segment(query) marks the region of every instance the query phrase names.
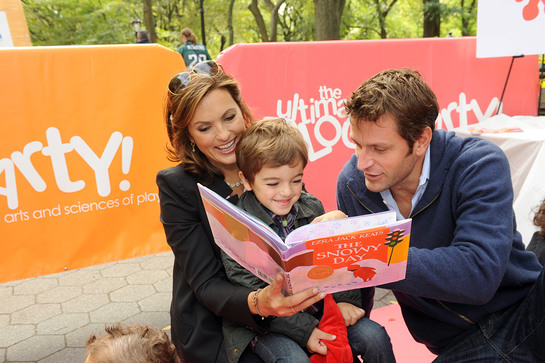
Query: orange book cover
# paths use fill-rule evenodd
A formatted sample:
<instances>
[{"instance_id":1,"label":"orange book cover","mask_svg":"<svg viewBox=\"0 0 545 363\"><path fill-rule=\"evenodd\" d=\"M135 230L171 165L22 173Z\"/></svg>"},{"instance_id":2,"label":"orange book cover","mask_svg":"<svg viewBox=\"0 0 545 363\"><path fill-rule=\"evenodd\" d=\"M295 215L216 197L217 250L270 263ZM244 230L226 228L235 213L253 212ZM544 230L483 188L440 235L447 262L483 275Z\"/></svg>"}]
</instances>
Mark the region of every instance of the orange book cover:
<instances>
[{"instance_id":1,"label":"orange book cover","mask_svg":"<svg viewBox=\"0 0 545 363\"><path fill-rule=\"evenodd\" d=\"M395 212L391 211L315 223L300 227L290 233L284 241L267 225L219 196L208 188L199 185L200 192L216 244L231 257L255 275L268 283L272 282L277 273L282 273L286 276L284 289L287 294L292 294L310 287L317 287L322 291L329 293L379 285L401 280L405 277L411 226L411 219L396 221Z\"/></svg>"}]
</instances>

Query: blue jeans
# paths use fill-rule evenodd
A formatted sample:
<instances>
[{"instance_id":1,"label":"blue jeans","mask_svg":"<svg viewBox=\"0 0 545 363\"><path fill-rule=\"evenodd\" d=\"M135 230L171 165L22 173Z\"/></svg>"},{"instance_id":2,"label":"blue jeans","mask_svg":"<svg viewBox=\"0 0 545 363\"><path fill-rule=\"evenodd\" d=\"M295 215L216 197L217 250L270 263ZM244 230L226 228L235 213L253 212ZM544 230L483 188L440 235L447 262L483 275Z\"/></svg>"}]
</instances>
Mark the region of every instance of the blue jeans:
<instances>
[{"instance_id":1,"label":"blue jeans","mask_svg":"<svg viewBox=\"0 0 545 363\"><path fill-rule=\"evenodd\" d=\"M375 322L366 318L362 318L355 324L347 328L349 343L352 350L353 358L353 362L360 362L358 356L362 357L365 363L386 363L395 362L395 359L390 339L386 331L382 326ZM265 362L310 362L306 351L290 338L282 334L274 333L268 333L258 338L253 351Z\"/></svg>"},{"instance_id":2,"label":"blue jeans","mask_svg":"<svg viewBox=\"0 0 545 363\"><path fill-rule=\"evenodd\" d=\"M293 340L285 335L278 333L270 332L259 337L255 343L253 351L258 356L266 363L280 362L299 363L308 363L309 361L306 351Z\"/></svg>"},{"instance_id":3,"label":"blue jeans","mask_svg":"<svg viewBox=\"0 0 545 363\"><path fill-rule=\"evenodd\" d=\"M545 361L545 271L543 269L536 282L525 298L519 303L499 313L491 314L467 331L455 338L449 345L433 362L437 363L460 362L495 362L532 363Z\"/></svg>"},{"instance_id":4,"label":"blue jeans","mask_svg":"<svg viewBox=\"0 0 545 363\"><path fill-rule=\"evenodd\" d=\"M244 351L239 359L239 363L263 363L263 361L252 351L249 345ZM225 347L224 341L223 340L218 353L218 355L215 363L230 363L226 352Z\"/></svg>"},{"instance_id":5,"label":"blue jeans","mask_svg":"<svg viewBox=\"0 0 545 363\"><path fill-rule=\"evenodd\" d=\"M395 362L395 359L390 338L383 326L367 318L361 318L357 323L347 328L349 344L354 358L354 362L360 362L357 356L361 356L365 363L386 363Z\"/></svg>"}]
</instances>

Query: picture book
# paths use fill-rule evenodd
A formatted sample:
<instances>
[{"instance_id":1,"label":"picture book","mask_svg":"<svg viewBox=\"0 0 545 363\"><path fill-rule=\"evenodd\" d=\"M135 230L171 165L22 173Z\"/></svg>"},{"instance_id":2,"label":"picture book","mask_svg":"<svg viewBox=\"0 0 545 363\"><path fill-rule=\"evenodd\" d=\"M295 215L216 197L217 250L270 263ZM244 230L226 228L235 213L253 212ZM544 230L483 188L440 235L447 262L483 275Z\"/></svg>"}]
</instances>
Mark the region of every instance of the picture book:
<instances>
[{"instance_id":1,"label":"picture book","mask_svg":"<svg viewBox=\"0 0 545 363\"><path fill-rule=\"evenodd\" d=\"M396 221L396 213L391 211L313 223L297 228L289 234L284 241L266 224L231 203L199 183L199 189L216 244L242 266L267 283L271 283L278 273L283 273L285 277L284 289L286 294L292 294L311 287L318 287L321 291L329 293L379 285L401 280L405 277L411 227L411 219Z\"/></svg>"}]
</instances>

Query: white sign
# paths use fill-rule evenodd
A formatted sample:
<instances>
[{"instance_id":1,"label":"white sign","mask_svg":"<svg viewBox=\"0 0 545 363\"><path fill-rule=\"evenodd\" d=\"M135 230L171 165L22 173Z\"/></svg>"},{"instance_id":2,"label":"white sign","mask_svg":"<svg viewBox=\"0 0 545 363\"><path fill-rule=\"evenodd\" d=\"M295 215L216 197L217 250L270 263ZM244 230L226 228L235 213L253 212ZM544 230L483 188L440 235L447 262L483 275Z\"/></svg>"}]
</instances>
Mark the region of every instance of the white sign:
<instances>
[{"instance_id":1,"label":"white sign","mask_svg":"<svg viewBox=\"0 0 545 363\"><path fill-rule=\"evenodd\" d=\"M476 58L540 54L545 53L545 0L480 0L478 4L477 49Z\"/></svg>"},{"instance_id":2,"label":"white sign","mask_svg":"<svg viewBox=\"0 0 545 363\"><path fill-rule=\"evenodd\" d=\"M11 35L6 13L5 11L0 11L0 47L14 47L14 44Z\"/></svg>"}]
</instances>

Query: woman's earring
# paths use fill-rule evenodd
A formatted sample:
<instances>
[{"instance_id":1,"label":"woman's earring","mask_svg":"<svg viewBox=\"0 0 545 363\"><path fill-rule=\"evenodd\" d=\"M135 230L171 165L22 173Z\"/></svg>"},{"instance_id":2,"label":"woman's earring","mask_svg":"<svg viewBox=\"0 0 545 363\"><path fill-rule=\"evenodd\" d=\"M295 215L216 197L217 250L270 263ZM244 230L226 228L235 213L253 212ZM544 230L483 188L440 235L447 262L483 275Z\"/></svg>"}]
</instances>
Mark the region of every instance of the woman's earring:
<instances>
[{"instance_id":1,"label":"woman's earring","mask_svg":"<svg viewBox=\"0 0 545 363\"><path fill-rule=\"evenodd\" d=\"M195 143L193 142L191 142L192 152L195 152Z\"/></svg>"}]
</instances>

